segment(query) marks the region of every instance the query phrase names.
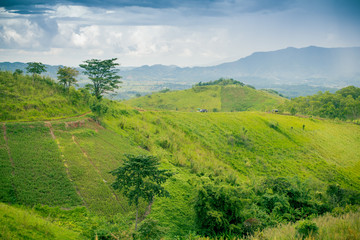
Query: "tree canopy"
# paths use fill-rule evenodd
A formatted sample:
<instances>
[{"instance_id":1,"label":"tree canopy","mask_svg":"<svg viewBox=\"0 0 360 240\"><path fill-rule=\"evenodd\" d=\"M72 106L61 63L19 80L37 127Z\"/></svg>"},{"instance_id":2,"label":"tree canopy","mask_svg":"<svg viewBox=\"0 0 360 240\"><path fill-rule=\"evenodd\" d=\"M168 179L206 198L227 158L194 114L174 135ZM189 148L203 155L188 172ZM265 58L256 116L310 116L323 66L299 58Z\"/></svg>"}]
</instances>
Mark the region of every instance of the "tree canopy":
<instances>
[{"instance_id":1,"label":"tree canopy","mask_svg":"<svg viewBox=\"0 0 360 240\"><path fill-rule=\"evenodd\" d=\"M120 64L114 62L118 59L115 58L105 60L93 59L84 61L84 64L78 65L85 70L83 73L86 74L93 83L86 86L91 89L94 95L99 99L101 99L103 94L109 92L113 91L119 88L118 84L123 83L118 79L121 79L121 76L117 75L118 70L114 68Z\"/></svg>"},{"instance_id":2,"label":"tree canopy","mask_svg":"<svg viewBox=\"0 0 360 240\"><path fill-rule=\"evenodd\" d=\"M26 69L28 73L32 73L33 79L33 81L36 74L40 74L44 72L46 72L46 66L40 62L31 62L27 63L28 66L26 68Z\"/></svg>"},{"instance_id":3,"label":"tree canopy","mask_svg":"<svg viewBox=\"0 0 360 240\"><path fill-rule=\"evenodd\" d=\"M76 84L77 81L75 77L78 76L79 72L74 68L68 67L64 66L66 67L59 67L57 73L59 82L64 85L65 88L71 86L71 84Z\"/></svg>"},{"instance_id":4,"label":"tree canopy","mask_svg":"<svg viewBox=\"0 0 360 240\"><path fill-rule=\"evenodd\" d=\"M135 231L137 227L137 219L139 202L141 198L149 202L151 202L155 196L169 196L168 190L167 192L162 185L172 174L167 170L163 170L159 169L159 162L157 158L153 156L139 155L140 156L129 155L125 155L127 159L124 162L122 166L110 172L112 175L116 176L116 179L112 186L115 189L122 190L122 192L128 199L130 205L135 204L137 210L136 215L136 224Z\"/></svg>"}]
</instances>

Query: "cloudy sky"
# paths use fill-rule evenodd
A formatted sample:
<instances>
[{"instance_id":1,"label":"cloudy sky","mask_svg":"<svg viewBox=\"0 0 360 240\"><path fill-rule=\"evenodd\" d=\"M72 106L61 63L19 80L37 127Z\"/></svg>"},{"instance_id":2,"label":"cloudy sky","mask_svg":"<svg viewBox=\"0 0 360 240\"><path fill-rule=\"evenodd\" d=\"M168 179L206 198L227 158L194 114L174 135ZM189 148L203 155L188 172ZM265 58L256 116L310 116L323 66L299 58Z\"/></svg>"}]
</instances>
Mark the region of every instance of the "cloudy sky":
<instances>
[{"instance_id":1,"label":"cloudy sky","mask_svg":"<svg viewBox=\"0 0 360 240\"><path fill-rule=\"evenodd\" d=\"M337 47L360 46L360 0L152 0L54 0L0 0L0 61L20 62L38 61L48 64L60 64L70 66L78 66L83 60L94 58L104 59L116 57L122 66L135 66L159 64L186 66L206 66L234 60L247 56L254 52L275 50L290 47L304 47L312 45L324 47Z\"/></svg>"}]
</instances>

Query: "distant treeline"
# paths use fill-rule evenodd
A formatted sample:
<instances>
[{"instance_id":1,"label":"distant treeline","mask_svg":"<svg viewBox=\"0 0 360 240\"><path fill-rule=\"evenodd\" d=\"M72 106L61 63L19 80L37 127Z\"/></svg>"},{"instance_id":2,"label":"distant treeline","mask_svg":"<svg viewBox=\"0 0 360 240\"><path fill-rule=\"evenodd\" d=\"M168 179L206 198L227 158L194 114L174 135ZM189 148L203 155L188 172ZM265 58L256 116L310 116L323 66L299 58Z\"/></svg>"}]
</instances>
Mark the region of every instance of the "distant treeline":
<instances>
[{"instance_id":1,"label":"distant treeline","mask_svg":"<svg viewBox=\"0 0 360 240\"><path fill-rule=\"evenodd\" d=\"M294 98L287 102L281 107L283 111L287 111L294 115L297 113L308 115L312 115L321 117L325 118L345 120L355 120L360 118L360 88L352 86L348 86L339 90L334 93L327 92L320 92L314 95L310 96L302 97L298 97Z\"/></svg>"},{"instance_id":2,"label":"distant treeline","mask_svg":"<svg viewBox=\"0 0 360 240\"><path fill-rule=\"evenodd\" d=\"M219 79L214 81L204 82L200 82L195 85L196 86L201 86L218 85L232 85L236 84L237 85L244 86L246 85L242 82L235 80L231 78L229 79L221 78Z\"/></svg>"}]
</instances>

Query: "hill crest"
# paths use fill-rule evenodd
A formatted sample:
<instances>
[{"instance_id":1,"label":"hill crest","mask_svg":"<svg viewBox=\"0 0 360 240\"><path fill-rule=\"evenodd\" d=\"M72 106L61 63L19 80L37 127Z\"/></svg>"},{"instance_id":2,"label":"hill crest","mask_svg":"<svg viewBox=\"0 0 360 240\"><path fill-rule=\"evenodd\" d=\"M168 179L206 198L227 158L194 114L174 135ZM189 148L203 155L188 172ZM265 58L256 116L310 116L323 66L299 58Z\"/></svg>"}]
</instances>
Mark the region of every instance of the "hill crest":
<instances>
[{"instance_id":1,"label":"hill crest","mask_svg":"<svg viewBox=\"0 0 360 240\"><path fill-rule=\"evenodd\" d=\"M155 93L141 97L128 100L126 103L132 106L147 109L184 111L193 112L198 110L199 108L206 109L211 112L228 112L254 110L265 111L270 111L278 106L286 100L278 95L262 90L257 90L253 87L234 80L236 84L231 83L217 82L220 80L208 83L199 83L190 89L174 91L166 91Z\"/></svg>"}]
</instances>

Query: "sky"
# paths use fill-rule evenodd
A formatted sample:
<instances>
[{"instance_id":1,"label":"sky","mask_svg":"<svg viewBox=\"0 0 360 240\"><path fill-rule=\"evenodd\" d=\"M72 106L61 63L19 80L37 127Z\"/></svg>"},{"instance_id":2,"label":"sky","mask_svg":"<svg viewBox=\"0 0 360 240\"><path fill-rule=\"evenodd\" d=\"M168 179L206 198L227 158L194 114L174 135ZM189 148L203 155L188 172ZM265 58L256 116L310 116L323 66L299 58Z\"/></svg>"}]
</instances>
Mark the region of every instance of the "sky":
<instances>
[{"instance_id":1,"label":"sky","mask_svg":"<svg viewBox=\"0 0 360 240\"><path fill-rule=\"evenodd\" d=\"M0 62L31 62L35 61L53 65L77 66L87 59L101 59L118 58L117 62L123 66L138 66L159 64L185 66L208 66L240 59L256 52L271 51L291 47L299 48L308 46L331 47L347 47L360 46L360 0L152 0L54 0L0 0Z\"/></svg>"}]
</instances>

